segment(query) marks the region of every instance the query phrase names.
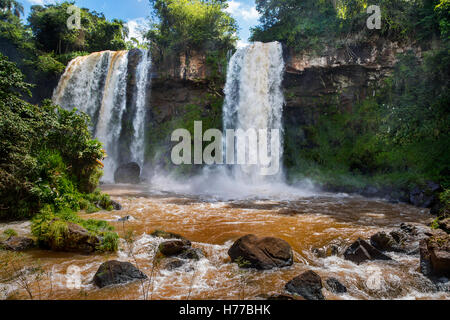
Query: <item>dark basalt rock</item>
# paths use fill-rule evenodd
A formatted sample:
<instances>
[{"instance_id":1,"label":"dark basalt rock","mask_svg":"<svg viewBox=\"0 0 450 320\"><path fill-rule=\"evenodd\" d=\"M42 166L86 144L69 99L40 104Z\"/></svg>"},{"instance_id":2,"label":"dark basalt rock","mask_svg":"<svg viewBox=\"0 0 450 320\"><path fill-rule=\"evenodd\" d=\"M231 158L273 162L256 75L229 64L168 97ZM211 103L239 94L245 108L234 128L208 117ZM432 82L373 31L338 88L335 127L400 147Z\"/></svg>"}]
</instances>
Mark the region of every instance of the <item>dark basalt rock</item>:
<instances>
[{"instance_id":1,"label":"dark basalt rock","mask_svg":"<svg viewBox=\"0 0 450 320\"><path fill-rule=\"evenodd\" d=\"M405 251L405 247L402 245L406 239L406 235L398 231L394 231L388 234L385 232L380 232L374 235L370 238L370 242L372 246L381 251L396 252L401 252Z\"/></svg>"},{"instance_id":2,"label":"dark basalt rock","mask_svg":"<svg viewBox=\"0 0 450 320\"><path fill-rule=\"evenodd\" d=\"M103 288L107 286L128 283L136 280L140 280L147 279L147 276L129 262L121 262L113 260L114 261L109 261L102 264L95 275L93 281L99 288Z\"/></svg>"},{"instance_id":3,"label":"dark basalt rock","mask_svg":"<svg viewBox=\"0 0 450 320\"><path fill-rule=\"evenodd\" d=\"M372 260L393 260L387 256L377 249L365 241L359 238L358 240L354 242L351 246L346 249L344 253L344 258L357 264L360 264Z\"/></svg>"},{"instance_id":4,"label":"dark basalt rock","mask_svg":"<svg viewBox=\"0 0 450 320\"><path fill-rule=\"evenodd\" d=\"M293 265L293 253L289 244L285 240L269 237L263 238L259 238L254 235L246 235L235 242L228 252L233 262L246 262L246 264L240 267L253 268L263 270L267 270L275 268L280 268Z\"/></svg>"},{"instance_id":5,"label":"dark basalt rock","mask_svg":"<svg viewBox=\"0 0 450 320\"><path fill-rule=\"evenodd\" d=\"M328 290L335 294L343 294L347 292L347 288L335 278L330 278L326 280L326 286Z\"/></svg>"},{"instance_id":6,"label":"dark basalt rock","mask_svg":"<svg viewBox=\"0 0 450 320\"><path fill-rule=\"evenodd\" d=\"M25 251L30 249L34 247L35 245L34 241L31 239L23 237L13 236L6 241L2 242L0 242L0 246L2 246L5 250L14 251Z\"/></svg>"},{"instance_id":7,"label":"dark basalt rock","mask_svg":"<svg viewBox=\"0 0 450 320\"><path fill-rule=\"evenodd\" d=\"M191 242L187 240L170 240L172 241L167 241L160 244L159 247L159 252L160 252L165 256L169 257L177 255L179 255L190 249L191 249Z\"/></svg>"},{"instance_id":8,"label":"dark basalt rock","mask_svg":"<svg viewBox=\"0 0 450 320\"><path fill-rule=\"evenodd\" d=\"M308 300L325 300L322 291L323 286L322 285L322 281L319 275L312 271L308 271L290 281L285 285L285 289L290 293L297 294Z\"/></svg>"},{"instance_id":9,"label":"dark basalt rock","mask_svg":"<svg viewBox=\"0 0 450 320\"><path fill-rule=\"evenodd\" d=\"M115 183L134 184L139 184L140 182L140 170L141 172L140 166L136 163L133 162L119 166L114 175L114 177Z\"/></svg>"}]
</instances>

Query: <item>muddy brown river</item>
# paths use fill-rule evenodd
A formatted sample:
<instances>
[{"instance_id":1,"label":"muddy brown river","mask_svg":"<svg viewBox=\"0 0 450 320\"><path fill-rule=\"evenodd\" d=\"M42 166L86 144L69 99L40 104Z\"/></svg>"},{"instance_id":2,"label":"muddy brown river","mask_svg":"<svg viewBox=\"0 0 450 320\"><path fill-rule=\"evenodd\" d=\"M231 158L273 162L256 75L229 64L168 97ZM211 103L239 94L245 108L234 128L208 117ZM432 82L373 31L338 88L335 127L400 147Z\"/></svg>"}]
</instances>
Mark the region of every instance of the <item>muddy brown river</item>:
<instances>
[{"instance_id":1,"label":"muddy brown river","mask_svg":"<svg viewBox=\"0 0 450 320\"><path fill-rule=\"evenodd\" d=\"M209 194L195 195L182 189L166 190L157 186L102 186L103 191L122 204L124 210L80 215L84 218L100 219L110 221L121 237L133 230L135 234L135 242L129 246L122 238L119 252L112 254L83 255L36 250L25 253L20 262L24 268L40 263L45 273L37 283L31 284L35 299L222 299L258 299L261 295L283 293L285 283L305 271L314 270L324 279L335 277L348 288L347 294L338 296L324 289L325 299L450 299L450 293L444 289L439 289L419 272L419 255L388 253L394 260L369 262L358 266L337 256L319 258L312 252L314 248L323 248L333 242L343 248L359 237L368 238L377 231L394 229L402 223L423 224L430 219L428 210L416 208L405 204L392 204L382 200L375 200L341 194L329 194L317 192L295 192L294 188L288 191L288 196L272 197L267 201L264 196L241 199L220 199ZM270 236L285 239L293 247L295 264L291 267L272 271L241 270L231 262L226 252L237 238L250 233L259 236ZM149 236L156 229L178 233L191 240L194 248L201 248L206 256L199 261L190 261L181 268L173 271L163 270L154 258L155 249L163 239ZM111 259L133 262L152 279L145 291L140 282L101 289L96 288L91 281L100 264ZM0 284L0 294L5 298L27 299L26 291L18 287L17 278ZM29 222L0 224L0 232L12 227L22 235L30 235ZM79 287L68 287L67 271L74 267L81 272L81 283ZM116 222L126 216L133 216L128 222Z\"/></svg>"}]
</instances>

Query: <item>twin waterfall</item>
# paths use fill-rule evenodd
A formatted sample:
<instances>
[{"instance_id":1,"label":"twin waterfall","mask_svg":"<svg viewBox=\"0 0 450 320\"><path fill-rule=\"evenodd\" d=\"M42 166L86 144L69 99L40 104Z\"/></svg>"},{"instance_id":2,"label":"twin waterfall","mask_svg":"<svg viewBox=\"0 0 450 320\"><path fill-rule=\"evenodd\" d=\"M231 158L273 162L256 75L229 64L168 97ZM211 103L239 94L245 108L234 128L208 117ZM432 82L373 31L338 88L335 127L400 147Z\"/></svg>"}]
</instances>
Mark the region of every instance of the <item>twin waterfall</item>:
<instances>
[{"instance_id":1,"label":"twin waterfall","mask_svg":"<svg viewBox=\"0 0 450 320\"><path fill-rule=\"evenodd\" d=\"M109 183L114 182L114 172L120 164L131 162L137 162L142 169L144 162L145 121L149 98L151 59L147 50L136 50L115 52L109 51L100 52L85 56L79 57L71 61L54 92L53 102L68 110L75 108L88 114L92 118L91 128L94 136L102 142L108 155L106 160L103 181ZM130 63L137 59L137 64ZM123 130L125 125L127 130Z\"/></svg>"},{"instance_id":2,"label":"twin waterfall","mask_svg":"<svg viewBox=\"0 0 450 320\"><path fill-rule=\"evenodd\" d=\"M114 51L99 52L77 58L71 61L54 92L53 102L68 110L76 108L88 114L92 118L91 129L95 137L102 142L108 155L105 161L105 173L102 181L109 183L114 182L114 173L118 166L130 162L136 162L143 168L145 151L146 121L150 90L151 59L148 50ZM237 50L229 62L225 92L225 100L223 108L223 121L224 129L241 129L245 132L250 129L258 130L267 130L267 152L281 169L274 179L279 180L281 175L283 129L282 118L284 99L281 86L283 78L284 66L282 47L276 42L263 44L258 42ZM232 177L250 184L266 182L267 178L259 172L263 165L259 164L236 166L232 169ZM245 152L247 157L258 156L258 146L250 146ZM277 143L276 149L273 143L274 138ZM278 130L276 136L271 130Z\"/></svg>"},{"instance_id":3,"label":"twin waterfall","mask_svg":"<svg viewBox=\"0 0 450 320\"><path fill-rule=\"evenodd\" d=\"M272 167L276 161L279 167L278 174L272 175L269 180L280 180L282 174L283 134L282 116L284 101L282 86L284 67L283 53L281 44L276 42L268 43L257 42L238 50L231 59L228 68L225 92L226 97L223 109L223 121L224 129L241 129L245 132L250 129L258 130L267 130L267 150L272 159ZM234 178L251 184L255 184L267 182L268 176L261 175L262 166L260 161L255 165L234 166L232 172ZM247 158L261 158L258 147L250 145L246 152ZM271 133L273 129L278 130L278 136L272 139L279 139L276 149L271 143Z\"/></svg>"}]
</instances>

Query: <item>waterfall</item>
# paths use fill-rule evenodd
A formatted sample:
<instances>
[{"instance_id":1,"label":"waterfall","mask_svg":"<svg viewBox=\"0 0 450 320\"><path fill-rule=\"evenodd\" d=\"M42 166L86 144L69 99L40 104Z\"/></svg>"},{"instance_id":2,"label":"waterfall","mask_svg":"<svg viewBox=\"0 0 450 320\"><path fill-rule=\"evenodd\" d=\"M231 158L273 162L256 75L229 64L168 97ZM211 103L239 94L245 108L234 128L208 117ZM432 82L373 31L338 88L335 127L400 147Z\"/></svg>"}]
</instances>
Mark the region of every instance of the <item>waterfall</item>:
<instances>
[{"instance_id":1,"label":"waterfall","mask_svg":"<svg viewBox=\"0 0 450 320\"><path fill-rule=\"evenodd\" d=\"M91 128L93 135L103 143L108 157L104 160L105 167L102 181L110 183L114 182L114 173L118 166L127 161L136 161L142 169L144 161L144 129L147 104L147 87L151 64L148 51L139 49L140 59L134 70L130 70L129 58L130 52L126 51L107 51L95 53L85 56L76 58L70 62L53 94L53 102L68 110L75 108L86 113L92 118ZM131 141L123 142L127 135L123 130L124 124L133 130ZM130 72L135 72L136 84L131 86L128 85ZM124 117L127 111L132 115L132 119ZM126 144L127 150L123 150L122 144ZM133 101L127 101L128 97L132 97ZM127 110L129 105L134 110ZM132 93L127 91L132 89Z\"/></svg>"},{"instance_id":2,"label":"waterfall","mask_svg":"<svg viewBox=\"0 0 450 320\"><path fill-rule=\"evenodd\" d=\"M232 57L229 63L225 92L226 96L223 109L223 121L224 129L241 129L245 131L252 129L256 131L267 129L269 136L268 141L270 141L270 129L279 129L279 143L280 149L278 155L272 154L277 157L281 168L283 134L282 115L284 100L282 89L282 84L284 68L284 63L281 44L277 42L267 43L256 42L238 50ZM245 165L235 166L233 170L234 177L252 183L259 183L267 181L269 177L260 175L261 163L251 166ZM259 155L257 145L247 148L247 156ZM282 169L271 179L280 180L282 173ZM269 152L274 148L269 147Z\"/></svg>"},{"instance_id":3,"label":"waterfall","mask_svg":"<svg viewBox=\"0 0 450 320\"><path fill-rule=\"evenodd\" d=\"M147 105L146 102L150 97L147 96L149 81L149 71L151 68L151 59L148 51L142 49L141 54L141 59L136 71L137 84L136 93L136 110L133 122L134 135L131 146L131 153L133 156L133 160L139 164L142 169L144 163L145 145L144 143L145 139L145 121Z\"/></svg>"}]
</instances>

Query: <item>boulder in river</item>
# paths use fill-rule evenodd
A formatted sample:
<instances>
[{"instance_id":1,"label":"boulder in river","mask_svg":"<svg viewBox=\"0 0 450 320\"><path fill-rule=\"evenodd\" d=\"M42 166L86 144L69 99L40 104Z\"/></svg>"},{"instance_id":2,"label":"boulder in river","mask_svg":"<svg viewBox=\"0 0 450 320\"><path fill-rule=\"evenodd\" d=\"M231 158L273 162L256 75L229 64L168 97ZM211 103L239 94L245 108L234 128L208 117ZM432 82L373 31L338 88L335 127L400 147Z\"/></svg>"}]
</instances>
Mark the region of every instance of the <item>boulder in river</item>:
<instances>
[{"instance_id":1,"label":"boulder in river","mask_svg":"<svg viewBox=\"0 0 450 320\"><path fill-rule=\"evenodd\" d=\"M93 235L87 230L81 226L68 221L66 231L60 236L63 238L49 238L44 245L55 251L73 252L90 253L94 252L98 247L101 243L101 241L99 237ZM56 219L51 223L55 223L60 220Z\"/></svg>"},{"instance_id":2,"label":"boulder in river","mask_svg":"<svg viewBox=\"0 0 450 320\"><path fill-rule=\"evenodd\" d=\"M137 163L133 162L119 166L117 170L115 172L114 177L115 183L134 184L139 184L140 182L140 175L141 171L140 167Z\"/></svg>"},{"instance_id":3,"label":"boulder in river","mask_svg":"<svg viewBox=\"0 0 450 320\"><path fill-rule=\"evenodd\" d=\"M187 240L172 240L161 243L159 246L159 252L161 252L164 256L169 257L179 255L186 251L187 250L191 249L191 242Z\"/></svg>"},{"instance_id":4,"label":"boulder in river","mask_svg":"<svg viewBox=\"0 0 450 320\"><path fill-rule=\"evenodd\" d=\"M14 251L24 251L32 248L36 245L32 239L24 237L12 236L7 240L3 242L0 243L0 244L5 250Z\"/></svg>"},{"instance_id":5,"label":"boulder in river","mask_svg":"<svg viewBox=\"0 0 450 320\"><path fill-rule=\"evenodd\" d=\"M328 278L325 283L328 290L335 294L344 294L347 292L347 288L340 282L335 278Z\"/></svg>"},{"instance_id":6,"label":"boulder in river","mask_svg":"<svg viewBox=\"0 0 450 320\"><path fill-rule=\"evenodd\" d=\"M388 251L399 252L403 251L402 244L401 246L402 241L401 241L403 237L401 233L397 232L393 232L389 234L385 232L378 232L370 238L370 242L372 246L381 251Z\"/></svg>"},{"instance_id":7,"label":"boulder in river","mask_svg":"<svg viewBox=\"0 0 450 320\"><path fill-rule=\"evenodd\" d=\"M267 270L275 268L280 268L293 265L293 253L289 244L285 240L270 237L260 238L254 235L246 235L235 242L229 250L228 253L233 262L242 262L241 267L252 268L263 270Z\"/></svg>"},{"instance_id":8,"label":"boulder in river","mask_svg":"<svg viewBox=\"0 0 450 320\"><path fill-rule=\"evenodd\" d=\"M285 285L285 289L290 293L297 294L308 300L325 300L322 291L323 287L321 277L316 273L312 271L308 271L296 277L290 281Z\"/></svg>"},{"instance_id":9,"label":"boulder in river","mask_svg":"<svg viewBox=\"0 0 450 320\"><path fill-rule=\"evenodd\" d=\"M121 262L113 260L103 263L99 268L93 279L94 283L100 288L112 285L122 284L137 280L142 280L147 279L146 275L129 262Z\"/></svg>"},{"instance_id":10,"label":"boulder in river","mask_svg":"<svg viewBox=\"0 0 450 320\"><path fill-rule=\"evenodd\" d=\"M440 230L434 233L433 235L426 239L422 239L420 242L420 263L421 271L424 275L429 276L441 276L450 277L450 235Z\"/></svg>"},{"instance_id":11,"label":"boulder in river","mask_svg":"<svg viewBox=\"0 0 450 320\"><path fill-rule=\"evenodd\" d=\"M344 253L344 258L357 264L360 264L372 260L393 260L387 256L364 240L360 238L351 245L351 246L346 249Z\"/></svg>"}]
</instances>

